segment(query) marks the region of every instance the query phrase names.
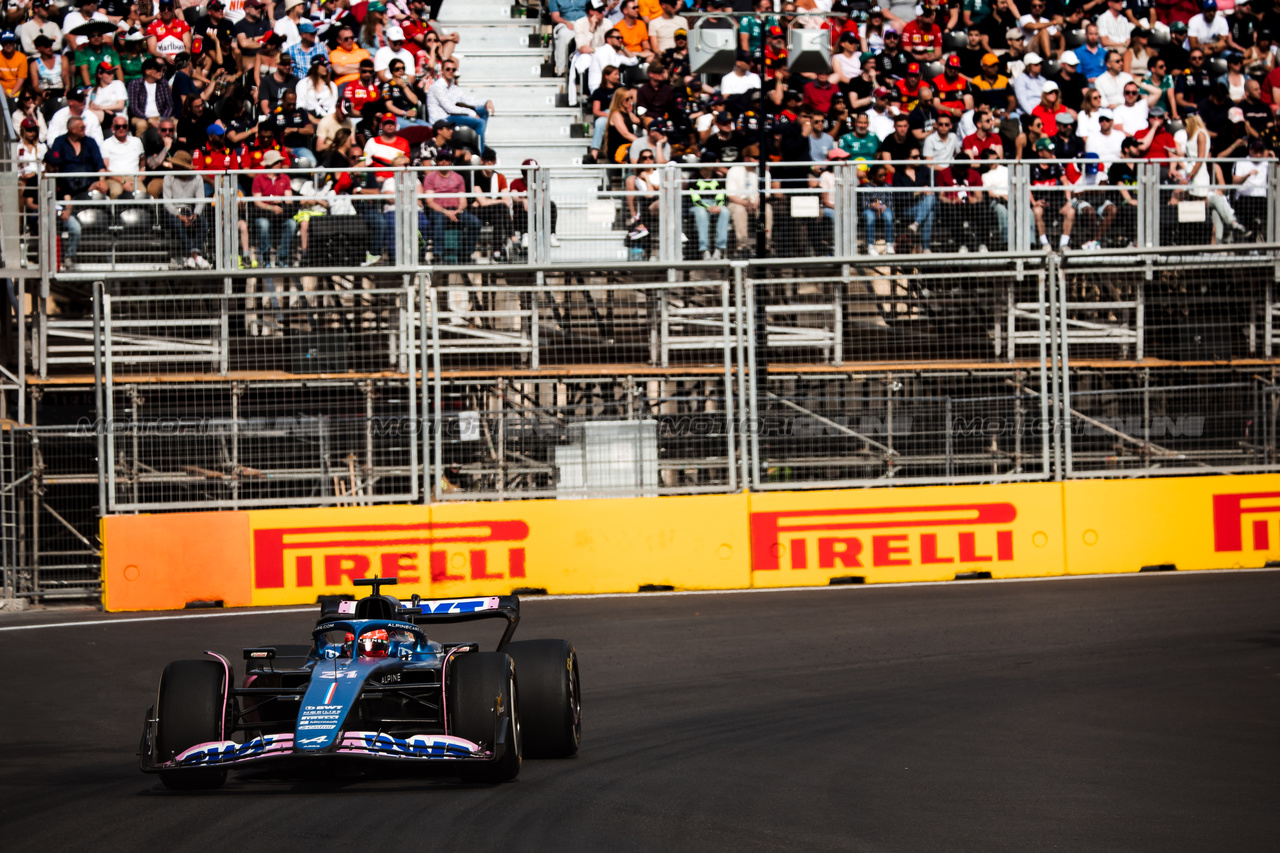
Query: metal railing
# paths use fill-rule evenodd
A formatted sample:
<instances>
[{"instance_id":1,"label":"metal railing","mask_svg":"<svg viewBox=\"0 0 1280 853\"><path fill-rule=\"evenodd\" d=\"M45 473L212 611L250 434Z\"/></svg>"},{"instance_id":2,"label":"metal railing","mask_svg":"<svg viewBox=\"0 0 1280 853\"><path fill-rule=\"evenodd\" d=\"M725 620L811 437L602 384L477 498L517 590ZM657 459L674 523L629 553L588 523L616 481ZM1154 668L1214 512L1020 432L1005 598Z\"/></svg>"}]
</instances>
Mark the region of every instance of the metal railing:
<instances>
[{"instance_id":1,"label":"metal railing","mask_svg":"<svg viewBox=\"0 0 1280 853\"><path fill-rule=\"evenodd\" d=\"M1259 167L1266 179L1241 174L1251 161L1204 161L1211 182L1186 181L1197 161L1130 161L1131 185L1106 184L1106 164L1094 160L767 163L764 204L758 199L758 163L739 163L536 167L524 171L527 190L498 192L479 166L454 169L463 192L426 192L423 181L430 169L362 169L166 174L175 181L198 181L204 191L195 198L152 198L142 188L113 199L89 183L113 176L42 176L39 214L23 217L24 258L50 278L69 271L114 272L193 268L229 271L271 263L292 275L321 274L332 268L520 264L533 268L550 263L656 263L753 257L757 224L764 218L769 258L869 257L882 253L1034 251L1069 234L1071 248L1163 247L1270 241L1275 238L1280 179L1270 160ZM254 194L256 176L288 177L290 197L282 199L273 188ZM461 215L447 217L432 205L456 206ZM1050 183L1045 169L1058 166L1065 177ZM119 174L113 182L145 181Z\"/></svg>"}]
</instances>

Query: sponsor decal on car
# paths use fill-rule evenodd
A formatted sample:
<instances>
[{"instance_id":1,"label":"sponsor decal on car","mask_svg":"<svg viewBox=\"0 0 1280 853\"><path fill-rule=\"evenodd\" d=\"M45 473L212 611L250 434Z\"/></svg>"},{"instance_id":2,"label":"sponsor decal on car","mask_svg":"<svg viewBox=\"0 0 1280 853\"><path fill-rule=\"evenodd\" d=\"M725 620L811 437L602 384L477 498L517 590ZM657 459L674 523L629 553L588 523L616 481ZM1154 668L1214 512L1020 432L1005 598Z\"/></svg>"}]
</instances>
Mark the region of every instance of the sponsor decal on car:
<instances>
[{"instance_id":1,"label":"sponsor decal on car","mask_svg":"<svg viewBox=\"0 0 1280 853\"><path fill-rule=\"evenodd\" d=\"M420 609L423 614L456 614L471 613L499 609L499 597L485 597L487 598L425 601L420 603Z\"/></svg>"},{"instance_id":2,"label":"sponsor decal on car","mask_svg":"<svg viewBox=\"0 0 1280 853\"><path fill-rule=\"evenodd\" d=\"M175 757L174 763L181 766L203 766L230 763L285 751L293 742L293 735L269 735L258 737L243 743L228 741L206 743L191 747Z\"/></svg>"},{"instance_id":3,"label":"sponsor decal on car","mask_svg":"<svg viewBox=\"0 0 1280 853\"><path fill-rule=\"evenodd\" d=\"M416 735L405 738L397 738L386 734L374 732L349 732L344 737L338 751L342 753L382 755L410 758L463 758L480 757L486 754L477 744L462 738L444 735Z\"/></svg>"}]
</instances>

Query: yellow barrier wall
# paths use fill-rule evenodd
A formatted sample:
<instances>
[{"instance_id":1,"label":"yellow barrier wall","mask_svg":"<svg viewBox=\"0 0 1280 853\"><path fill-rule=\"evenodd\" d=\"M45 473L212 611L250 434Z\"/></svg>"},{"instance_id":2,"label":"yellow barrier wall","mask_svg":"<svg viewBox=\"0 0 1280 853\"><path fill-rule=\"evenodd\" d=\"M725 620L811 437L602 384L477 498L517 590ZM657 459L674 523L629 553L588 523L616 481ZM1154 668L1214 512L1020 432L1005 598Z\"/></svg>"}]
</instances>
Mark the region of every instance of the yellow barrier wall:
<instances>
[{"instance_id":1,"label":"yellow barrier wall","mask_svg":"<svg viewBox=\"0 0 1280 853\"><path fill-rule=\"evenodd\" d=\"M313 603L317 595L351 591L351 578L375 575L400 577L396 595L405 599L416 592L424 598L505 594L518 587L540 587L552 594L633 591L641 584L665 584L691 589L747 587L750 575L745 495L706 496L584 501L535 501L328 509L249 511L253 540L253 604Z\"/></svg>"},{"instance_id":2,"label":"yellow barrier wall","mask_svg":"<svg viewBox=\"0 0 1280 853\"><path fill-rule=\"evenodd\" d=\"M1280 474L1111 481L1079 481L1064 484L1064 522L1068 574L1085 574L1136 571L1146 565L1173 564L1180 570L1193 569L1261 567L1269 560L1280 560Z\"/></svg>"},{"instance_id":3,"label":"yellow barrier wall","mask_svg":"<svg viewBox=\"0 0 1280 853\"><path fill-rule=\"evenodd\" d=\"M995 578L1136 571L1146 565L1173 563L1180 569L1255 567L1280 557L1280 475L797 492L605 500L469 503L108 517L102 521L104 604L108 610L171 609L193 600L221 599L229 606L315 603L317 595L352 591L351 579L375 575L399 577L398 596L432 598L507 593L518 587L544 588L551 594L635 591L643 583L697 589L825 585L835 576L857 575L869 583L951 579L958 573L988 572Z\"/></svg>"},{"instance_id":4,"label":"yellow barrier wall","mask_svg":"<svg viewBox=\"0 0 1280 853\"><path fill-rule=\"evenodd\" d=\"M995 578L1062 574L1063 570L1061 487L1053 482L1009 485L924 487L877 490L759 493L750 495L753 587L827 585L832 577L855 575L870 583L953 579L957 573L988 572Z\"/></svg>"}]
</instances>

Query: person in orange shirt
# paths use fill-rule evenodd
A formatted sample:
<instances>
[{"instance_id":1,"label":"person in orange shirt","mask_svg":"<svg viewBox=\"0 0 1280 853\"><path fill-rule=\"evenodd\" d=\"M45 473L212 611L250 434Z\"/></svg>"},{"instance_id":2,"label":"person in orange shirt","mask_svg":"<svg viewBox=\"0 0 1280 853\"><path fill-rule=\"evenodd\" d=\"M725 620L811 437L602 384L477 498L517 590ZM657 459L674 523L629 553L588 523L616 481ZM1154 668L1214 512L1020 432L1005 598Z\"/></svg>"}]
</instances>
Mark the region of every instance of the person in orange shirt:
<instances>
[{"instance_id":1,"label":"person in orange shirt","mask_svg":"<svg viewBox=\"0 0 1280 853\"><path fill-rule=\"evenodd\" d=\"M616 23L615 28L621 33L625 47L629 53L640 57L645 61L651 61L656 57L651 47L647 27L644 21L640 19L638 4L635 0L624 0L622 7L623 18Z\"/></svg>"},{"instance_id":2,"label":"person in orange shirt","mask_svg":"<svg viewBox=\"0 0 1280 853\"><path fill-rule=\"evenodd\" d=\"M0 84L3 88L8 98L15 98L22 87L28 76L28 60L25 54L18 50L19 42L15 33L11 31L0 32Z\"/></svg>"},{"instance_id":3,"label":"person in orange shirt","mask_svg":"<svg viewBox=\"0 0 1280 853\"><path fill-rule=\"evenodd\" d=\"M662 10L660 0L639 0L639 15L641 19L647 23L662 15Z\"/></svg>"},{"instance_id":4,"label":"person in orange shirt","mask_svg":"<svg viewBox=\"0 0 1280 853\"><path fill-rule=\"evenodd\" d=\"M368 51L355 42L353 29L344 26L338 33L338 46L330 52L330 65L335 84L339 86L359 79L359 68L361 60L373 60Z\"/></svg>"}]
</instances>

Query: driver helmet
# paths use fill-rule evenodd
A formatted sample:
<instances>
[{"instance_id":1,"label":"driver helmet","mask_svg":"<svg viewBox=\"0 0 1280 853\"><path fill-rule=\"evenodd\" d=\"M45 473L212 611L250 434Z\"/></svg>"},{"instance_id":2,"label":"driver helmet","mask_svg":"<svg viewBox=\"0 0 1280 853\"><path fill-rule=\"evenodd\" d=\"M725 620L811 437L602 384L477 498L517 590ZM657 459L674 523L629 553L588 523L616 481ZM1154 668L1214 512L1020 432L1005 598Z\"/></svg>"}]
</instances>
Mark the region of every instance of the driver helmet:
<instances>
[{"instance_id":1,"label":"driver helmet","mask_svg":"<svg viewBox=\"0 0 1280 853\"><path fill-rule=\"evenodd\" d=\"M359 641L359 655L367 657L385 657L389 655L390 643L388 632L384 629L376 629L362 634Z\"/></svg>"}]
</instances>

